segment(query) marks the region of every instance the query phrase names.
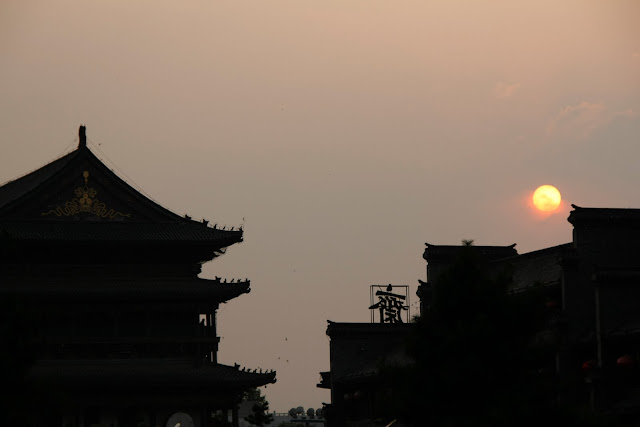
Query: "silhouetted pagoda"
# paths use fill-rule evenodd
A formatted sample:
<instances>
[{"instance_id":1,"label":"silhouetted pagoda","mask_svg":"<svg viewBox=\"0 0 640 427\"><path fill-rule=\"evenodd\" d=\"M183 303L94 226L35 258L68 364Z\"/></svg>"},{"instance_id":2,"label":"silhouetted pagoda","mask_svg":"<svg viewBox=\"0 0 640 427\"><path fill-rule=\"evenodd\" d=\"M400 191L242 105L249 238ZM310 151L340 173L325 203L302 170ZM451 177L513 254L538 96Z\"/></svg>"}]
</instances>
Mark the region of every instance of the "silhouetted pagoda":
<instances>
[{"instance_id":1,"label":"silhouetted pagoda","mask_svg":"<svg viewBox=\"0 0 640 427\"><path fill-rule=\"evenodd\" d=\"M30 317L37 324L39 353L28 377L60 392L62 425L71 427L98 425L121 426L210 425L212 411L233 411L234 425L238 425L236 406L245 390L275 382L275 372L260 373L218 363L217 352L220 339L216 332L216 311L221 304L250 291L249 280L225 281L198 278L202 264L224 253L226 248L243 240L243 230L226 230L174 214L141 194L116 175L89 150L86 143L85 128L80 126L78 149L37 170L0 187L0 291L4 297L14 295L24 303Z\"/></svg>"}]
</instances>

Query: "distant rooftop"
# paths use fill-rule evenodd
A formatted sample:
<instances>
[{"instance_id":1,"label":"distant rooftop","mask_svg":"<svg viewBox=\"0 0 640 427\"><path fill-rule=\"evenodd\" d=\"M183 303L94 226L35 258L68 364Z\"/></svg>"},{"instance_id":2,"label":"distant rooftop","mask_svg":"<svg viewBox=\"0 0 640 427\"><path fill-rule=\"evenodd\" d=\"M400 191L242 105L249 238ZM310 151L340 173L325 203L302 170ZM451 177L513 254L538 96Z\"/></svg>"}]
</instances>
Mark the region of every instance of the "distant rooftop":
<instances>
[{"instance_id":1,"label":"distant rooftop","mask_svg":"<svg viewBox=\"0 0 640 427\"><path fill-rule=\"evenodd\" d=\"M514 244L507 246L479 246L473 245L468 247L489 260L493 260L515 256L518 254L515 248L516 244ZM462 248L467 247L462 245L434 245L429 243L425 243L426 247L423 256L424 259L428 261L437 258L450 258L456 256Z\"/></svg>"}]
</instances>

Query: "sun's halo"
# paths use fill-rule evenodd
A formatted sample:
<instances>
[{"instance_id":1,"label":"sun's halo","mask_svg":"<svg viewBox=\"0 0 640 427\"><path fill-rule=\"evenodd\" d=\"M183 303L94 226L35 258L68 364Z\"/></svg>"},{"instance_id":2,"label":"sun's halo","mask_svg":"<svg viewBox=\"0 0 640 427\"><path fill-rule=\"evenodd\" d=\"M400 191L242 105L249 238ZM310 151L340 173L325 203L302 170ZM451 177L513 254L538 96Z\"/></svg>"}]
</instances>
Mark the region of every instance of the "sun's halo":
<instances>
[{"instance_id":1,"label":"sun's halo","mask_svg":"<svg viewBox=\"0 0 640 427\"><path fill-rule=\"evenodd\" d=\"M555 210L560 206L561 202L561 195L557 188L551 185L542 185L536 189L532 197L533 203L538 210L545 212L551 212Z\"/></svg>"}]
</instances>

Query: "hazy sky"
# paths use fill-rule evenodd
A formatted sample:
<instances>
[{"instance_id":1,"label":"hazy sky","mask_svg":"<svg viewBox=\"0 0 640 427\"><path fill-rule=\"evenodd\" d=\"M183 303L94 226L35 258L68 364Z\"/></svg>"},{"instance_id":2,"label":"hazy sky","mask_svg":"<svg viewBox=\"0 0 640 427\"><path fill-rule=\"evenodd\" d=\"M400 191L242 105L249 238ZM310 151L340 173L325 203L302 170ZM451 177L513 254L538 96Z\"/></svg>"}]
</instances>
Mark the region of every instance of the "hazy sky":
<instances>
[{"instance_id":1,"label":"hazy sky","mask_svg":"<svg viewBox=\"0 0 640 427\"><path fill-rule=\"evenodd\" d=\"M477 244L516 245L520 253L571 241L571 226L566 222L571 202L581 206L640 207L640 2L634 0L350 1L171 1L1 0L0 21L0 183L24 174L75 148L78 126L86 123L89 147L121 176L172 211L228 225L245 225L245 241L205 267L204 277L250 277L253 291L223 306L218 313L221 363L276 369L278 382L265 390L272 410L285 411L294 406L317 407L330 400L328 392L315 388L320 372L330 368L326 321L369 321L369 284L409 284L414 305L417 278L425 280L424 243L453 244L473 238ZM565 201L560 213L545 217L533 214L527 199L540 184L557 185Z\"/></svg>"}]
</instances>

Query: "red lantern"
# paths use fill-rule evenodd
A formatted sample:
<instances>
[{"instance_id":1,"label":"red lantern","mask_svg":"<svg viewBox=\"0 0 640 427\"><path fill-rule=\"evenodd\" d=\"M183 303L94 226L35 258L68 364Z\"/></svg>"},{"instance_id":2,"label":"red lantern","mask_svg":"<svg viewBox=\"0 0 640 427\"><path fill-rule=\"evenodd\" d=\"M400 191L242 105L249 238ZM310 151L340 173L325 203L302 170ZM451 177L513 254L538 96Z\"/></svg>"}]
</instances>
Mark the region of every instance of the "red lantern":
<instances>
[{"instance_id":1,"label":"red lantern","mask_svg":"<svg viewBox=\"0 0 640 427\"><path fill-rule=\"evenodd\" d=\"M635 365L635 361L634 360L630 355L626 354L617 359L617 366L625 368L630 367Z\"/></svg>"},{"instance_id":2,"label":"red lantern","mask_svg":"<svg viewBox=\"0 0 640 427\"><path fill-rule=\"evenodd\" d=\"M596 361L592 359L587 361L582 364L582 369L585 371L589 371L596 367Z\"/></svg>"}]
</instances>

